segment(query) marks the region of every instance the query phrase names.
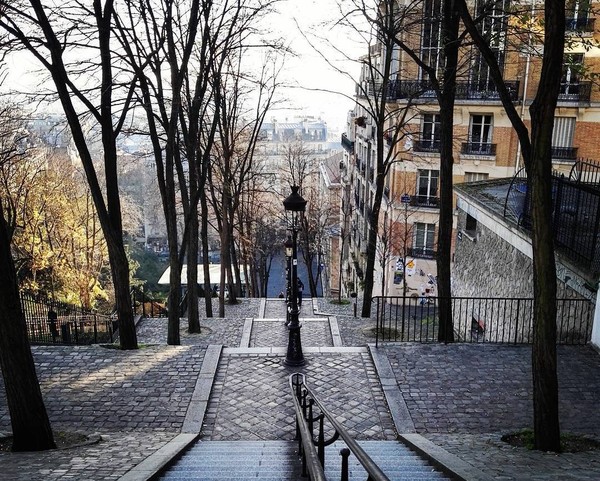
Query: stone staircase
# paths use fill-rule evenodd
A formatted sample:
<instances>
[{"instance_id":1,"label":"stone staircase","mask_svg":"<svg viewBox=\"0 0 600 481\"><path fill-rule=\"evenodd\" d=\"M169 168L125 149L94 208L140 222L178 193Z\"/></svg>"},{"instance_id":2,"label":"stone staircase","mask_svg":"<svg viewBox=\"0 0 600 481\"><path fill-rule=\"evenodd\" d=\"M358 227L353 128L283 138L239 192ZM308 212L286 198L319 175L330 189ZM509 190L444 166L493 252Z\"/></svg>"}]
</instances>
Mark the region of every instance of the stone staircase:
<instances>
[{"instance_id":1,"label":"stone staircase","mask_svg":"<svg viewBox=\"0 0 600 481\"><path fill-rule=\"evenodd\" d=\"M297 454L297 443L290 441L199 441L194 445L158 479L166 481L217 481L232 480L293 481L302 479L301 472L301 462ZM362 441L361 445L392 481L435 481L451 479L438 471L411 450L398 442L390 441ZM326 448L326 478L333 480L340 479L341 461L339 451L344 447L343 443L337 442ZM349 459L349 481L364 481L367 477L366 472L352 455Z\"/></svg>"},{"instance_id":2,"label":"stone staircase","mask_svg":"<svg viewBox=\"0 0 600 481\"><path fill-rule=\"evenodd\" d=\"M302 463L298 453L298 445L294 438L293 406L287 377L293 372L283 364L289 331L284 325L285 303L281 300L269 300L264 303L260 318L247 319L239 348L224 348L220 357L199 440L192 445L161 474L160 480L211 481L238 480L291 481L302 480ZM435 481L449 479L417 454L396 440L396 432L371 358L366 347L343 347L336 322L332 323L327 317L303 318L302 340L307 362L301 369L327 398L327 405L392 481ZM341 449L346 446L341 440L326 448L325 473L328 480L339 480L341 475ZM349 459L349 477L351 481L366 480L368 475L352 454ZM305 299L306 305L310 307L310 299Z\"/></svg>"}]
</instances>

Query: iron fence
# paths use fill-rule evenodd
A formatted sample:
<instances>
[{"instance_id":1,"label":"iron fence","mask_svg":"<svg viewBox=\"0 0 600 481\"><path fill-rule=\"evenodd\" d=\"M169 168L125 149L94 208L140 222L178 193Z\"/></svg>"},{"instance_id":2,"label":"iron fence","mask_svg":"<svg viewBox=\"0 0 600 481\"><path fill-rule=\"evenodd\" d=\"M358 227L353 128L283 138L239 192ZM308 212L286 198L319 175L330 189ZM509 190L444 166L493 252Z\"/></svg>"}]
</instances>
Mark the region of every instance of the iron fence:
<instances>
[{"instance_id":1,"label":"iron fence","mask_svg":"<svg viewBox=\"0 0 600 481\"><path fill-rule=\"evenodd\" d=\"M116 325L116 321L108 315L104 315L75 306L50 300L46 298L25 293L20 293L21 303L25 317L28 336L31 344L83 344L112 343Z\"/></svg>"},{"instance_id":2,"label":"iron fence","mask_svg":"<svg viewBox=\"0 0 600 481\"><path fill-rule=\"evenodd\" d=\"M600 165L580 160L575 163L568 178L560 173L552 173L552 198L554 239L555 245L560 252L586 270L594 277L600 276L600 249L597 244L600 234ZM507 192L504 205L504 216L512 219L527 231L531 231L533 223L531 200L531 194L525 172L522 168L513 178Z\"/></svg>"},{"instance_id":3,"label":"iron fence","mask_svg":"<svg viewBox=\"0 0 600 481\"><path fill-rule=\"evenodd\" d=\"M479 343L499 343L520 344L533 342L533 298L482 298L452 297L451 302L453 328L456 342ZM375 297L377 322L376 337L376 346L380 342L437 342L439 327L439 297ZM594 304L588 300L578 299L557 299L557 343L564 344L584 345L590 340L594 314Z\"/></svg>"},{"instance_id":4,"label":"iron fence","mask_svg":"<svg viewBox=\"0 0 600 481\"><path fill-rule=\"evenodd\" d=\"M166 317L168 314L168 310L162 302L156 300L146 292L144 286L140 287L135 287L131 289L132 308L134 315L139 315L144 318L148 317L153 318L157 318Z\"/></svg>"}]
</instances>

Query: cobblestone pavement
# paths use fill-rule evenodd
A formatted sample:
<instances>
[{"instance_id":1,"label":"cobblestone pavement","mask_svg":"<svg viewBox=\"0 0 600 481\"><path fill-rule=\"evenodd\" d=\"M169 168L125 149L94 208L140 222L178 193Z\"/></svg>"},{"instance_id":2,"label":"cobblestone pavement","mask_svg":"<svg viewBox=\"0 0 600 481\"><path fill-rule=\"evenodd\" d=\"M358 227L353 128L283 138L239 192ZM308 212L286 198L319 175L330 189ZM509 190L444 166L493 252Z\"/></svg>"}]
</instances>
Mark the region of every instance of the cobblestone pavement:
<instances>
[{"instance_id":1,"label":"cobblestone pavement","mask_svg":"<svg viewBox=\"0 0 600 481\"><path fill-rule=\"evenodd\" d=\"M287 346L289 337L289 331L283 319L277 320L259 320L255 319L253 323L252 332L250 342L250 347L283 347ZM328 320L311 320L301 320L301 340L304 347L309 346L316 347L333 346L331 331Z\"/></svg>"},{"instance_id":2,"label":"cobblestone pavement","mask_svg":"<svg viewBox=\"0 0 600 481\"><path fill-rule=\"evenodd\" d=\"M258 317L261 304L261 298L239 298L237 304L232 305L225 302L225 318L229 319L253 317ZM217 298L212 298L213 317L218 317L219 311L219 303ZM202 298L199 303L199 313L201 318L205 318L206 311L204 302Z\"/></svg>"},{"instance_id":3,"label":"cobblestone pavement","mask_svg":"<svg viewBox=\"0 0 600 481\"><path fill-rule=\"evenodd\" d=\"M101 439L99 443L56 451L21 453L0 453L0 465L2 473L0 477L3 481L113 481L117 480L135 466L176 436L179 432L150 430L124 431L112 430L108 432L99 432Z\"/></svg>"},{"instance_id":4,"label":"cobblestone pavement","mask_svg":"<svg viewBox=\"0 0 600 481\"><path fill-rule=\"evenodd\" d=\"M32 348L37 372L49 417L55 431L70 431L101 435L97 444L64 450L40 453L0 453L3 480L116 480L180 432L204 357L205 350L198 346L163 346L146 347L135 351L123 351L96 346L57 346ZM10 432L10 424L3 387L0 385L0 432Z\"/></svg>"},{"instance_id":5,"label":"cobblestone pavement","mask_svg":"<svg viewBox=\"0 0 600 481\"><path fill-rule=\"evenodd\" d=\"M500 440L501 435L532 427L531 346L521 346L460 344L448 345L409 343L384 347L417 432L496 479L505 480L600 480L600 457L597 451L582 453L547 454L509 446ZM600 439L600 355L591 348L578 346L558 346L558 367L561 428L563 432L579 433Z\"/></svg>"},{"instance_id":6,"label":"cobblestone pavement","mask_svg":"<svg viewBox=\"0 0 600 481\"><path fill-rule=\"evenodd\" d=\"M240 304L226 307L226 319L202 319L202 334L187 335L185 321L181 325L182 346L166 346L166 320L145 320L139 325L138 336L143 348L136 351L122 351L100 347L36 347L32 348L40 382L53 428L99 435L99 443L57 451L34 453L0 453L1 480L14 481L71 480L114 481L178 435L209 343L238 348L246 318L259 316L261 299L243 299ZM526 346L407 344L381 346L388 359L417 432L498 481L545 480L600 480L600 457L598 452L553 455L511 447L500 441L501 434L531 425L530 348ZM291 370L283 366L281 354L255 354L239 349L224 349L202 433L208 439L291 439L287 378ZM305 353L307 382L331 404L333 412L345 418L344 422L360 439L392 439L394 433L378 379L366 349ZM587 434L600 440L600 354L587 347L559 347L559 372L562 431ZM375 341L368 332L374 321L353 317L353 305L334 305L326 299L317 299L315 315L309 299L304 299L302 315L310 318L336 316L344 346L364 346ZM326 344L321 332L310 342L311 322L324 326L326 320L304 322L302 346ZM0 432L10 432L10 423L0 376ZM285 305L268 305L264 318L277 314ZM255 320L257 334L269 321Z\"/></svg>"},{"instance_id":7,"label":"cobblestone pavement","mask_svg":"<svg viewBox=\"0 0 600 481\"><path fill-rule=\"evenodd\" d=\"M201 332L197 334L189 334L187 320L182 320L180 324L180 335L181 345L198 345L206 347L210 344L220 344L230 347L235 347L239 346L245 319L202 318L201 321ZM165 345L167 341L167 318L161 318L159 319L145 319L141 320L137 327L138 343L149 344Z\"/></svg>"},{"instance_id":8,"label":"cobblestone pavement","mask_svg":"<svg viewBox=\"0 0 600 481\"><path fill-rule=\"evenodd\" d=\"M284 365L282 356L259 354L229 354L225 351L217 372L217 381L213 389L202 434L207 440L292 440L294 436L293 410L288 379L293 372L304 372L307 383L340 419L347 429L359 439L372 440L395 439L394 427L370 357L366 349L328 354L304 354L308 364L301 368L289 368Z\"/></svg>"}]
</instances>

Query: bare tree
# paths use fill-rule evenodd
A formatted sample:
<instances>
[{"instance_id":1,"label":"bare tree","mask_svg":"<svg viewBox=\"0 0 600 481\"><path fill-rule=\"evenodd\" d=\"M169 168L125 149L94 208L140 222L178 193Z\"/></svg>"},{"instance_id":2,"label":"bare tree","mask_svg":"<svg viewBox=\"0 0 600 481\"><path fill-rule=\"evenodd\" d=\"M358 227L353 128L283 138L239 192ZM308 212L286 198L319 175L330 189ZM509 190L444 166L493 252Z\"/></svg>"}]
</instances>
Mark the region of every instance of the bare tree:
<instances>
[{"instance_id":1,"label":"bare tree","mask_svg":"<svg viewBox=\"0 0 600 481\"><path fill-rule=\"evenodd\" d=\"M559 425L556 344L556 291L557 287L553 240L551 168L551 147L554 118L560 87L565 40L565 0L544 2L543 30L544 34L544 45L540 77L536 96L530 107L531 123L531 134L512 103L495 54L490 47L490 39L472 17L464 0L458 0L456 7L471 37L484 58L508 116L518 136L528 179L528 186L531 190L533 227L532 241L534 273L534 339L532 352L534 403L534 445L537 450L560 452L560 429ZM477 22L485 17L486 4L484 4ZM487 8L494 7L494 2L488 2Z\"/></svg>"},{"instance_id":2,"label":"bare tree","mask_svg":"<svg viewBox=\"0 0 600 481\"><path fill-rule=\"evenodd\" d=\"M213 88L215 95L215 101L219 114L218 142L215 149L215 160L212 165L211 184L213 203L221 239L221 269L219 316L224 317L224 291L227 283L230 303L236 303L241 291L241 275L236 238L236 226L240 227L236 220L245 196L244 192L249 189L258 171L254 157L261 126L272 103L278 83L277 79L280 68L276 59L266 58L256 80L244 73L243 57L249 54L248 49L240 49L234 58L229 59L227 68L222 72ZM254 95L254 100L249 96L250 92Z\"/></svg>"},{"instance_id":3,"label":"bare tree","mask_svg":"<svg viewBox=\"0 0 600 481\"><path fill-rule=\"evenodd\" d=\"M118 187L117 152L116 141L125 120L130 103L131 76L124 74L116 78L112 48L112 33L111 24L114 6L112 0L101 1L97 0L88 8L77 2L64 2L55 8L44 6L40 0L12 2L0 1L0 28L4 32L2 44L3 49L26 50L32 54L50 76L54 85L55 93L63 108L76 147L83 166L97 213L107 244L117 307L120 345L122 349L137 349L137 341L130 297L128 259L124 248L120 198ZM89 121L95 123L102 141L104 174L106 182L104 193L101 186L84 124ZM86 76L90 72L97 73L101 77L97 80ZM78 59L73 65L68 59L74 57ZM88 114L82 119L82 113Z\"/></svg>"}]
</instances>

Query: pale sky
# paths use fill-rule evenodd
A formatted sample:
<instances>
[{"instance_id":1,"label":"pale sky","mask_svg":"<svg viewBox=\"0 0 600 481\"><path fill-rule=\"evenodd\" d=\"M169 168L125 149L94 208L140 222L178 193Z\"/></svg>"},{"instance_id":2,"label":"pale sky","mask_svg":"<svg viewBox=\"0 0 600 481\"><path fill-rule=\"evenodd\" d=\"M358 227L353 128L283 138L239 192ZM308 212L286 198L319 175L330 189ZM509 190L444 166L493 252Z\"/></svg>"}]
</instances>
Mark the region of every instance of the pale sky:
<instances>
[{"instance_id":1,"label":"pale sky","mask_svg":"<svg viewBox=\"0 0 600 481\"><path fill-rule=\"evenodd\" d=\"M312 39L311 32L315 28L319 35L326 37L352 58L357 58L365 52L366 47L360 49L352 42L344 40L345 33L341 30L330 30L321 23L339 18L338 0L287 0L280 8L282 19L280 26L291 45L299 54L299 58L288 59L286 63L286 75L300 86L315 89L325 89L346 94L352 98L354 91L354 83L359 71L355 64L349 63L343 67L353 78L337 73L309 44L296 25L297 22L308 37ZM287 89L286 95L293 100L300 112L310 115L323 117L331 127L343 131L348 111L353 108L353 100L331 93L317 92L299 89ZM340 62L340 55L334 52L325 42L314 39L312 40L330 60Z\"/></svg>"},{"instance_id":2,"label":"pale sky","mask_svg":"<svg viewBox=\"0 0 600 481\"><path fill-rule=\"evenodd\" d=\"M284 0L278 5L279 17L272 22L270 26L284 37L298 54L298 58L287 58L285 65L284 82L297 84L298 88L288 88L280 91L281 95L290 100L290 110L282 111L273 111L267 118L276 117L280 122L295 115L310 115L322 118L327 121L330 129L344 131L347 112L353 108L353 101L337 94L310 91L300 88L326 89L336 92L342 92L351 97L354 93L354 82L358 74L357 66L351 62L343 67L353 78L335 72L311 47L298 29L297 22L305 34L311 38L330 59L340 61L340 55L331 51L326 42L320 41L311 36L310 32L316 28L318 34L327 37L352 58L357 58L365 52L366 47L358 46L353 42L345 41L343 32L339 30L333 31L320 25L324 22L339 17L338 0ZM7 60L8 76L4 86L13 86L22 91L28 90L39 91L39 77L31 73L38 66L30 60L28 54L23 53Z\"/></svg>"}]
</instances>

